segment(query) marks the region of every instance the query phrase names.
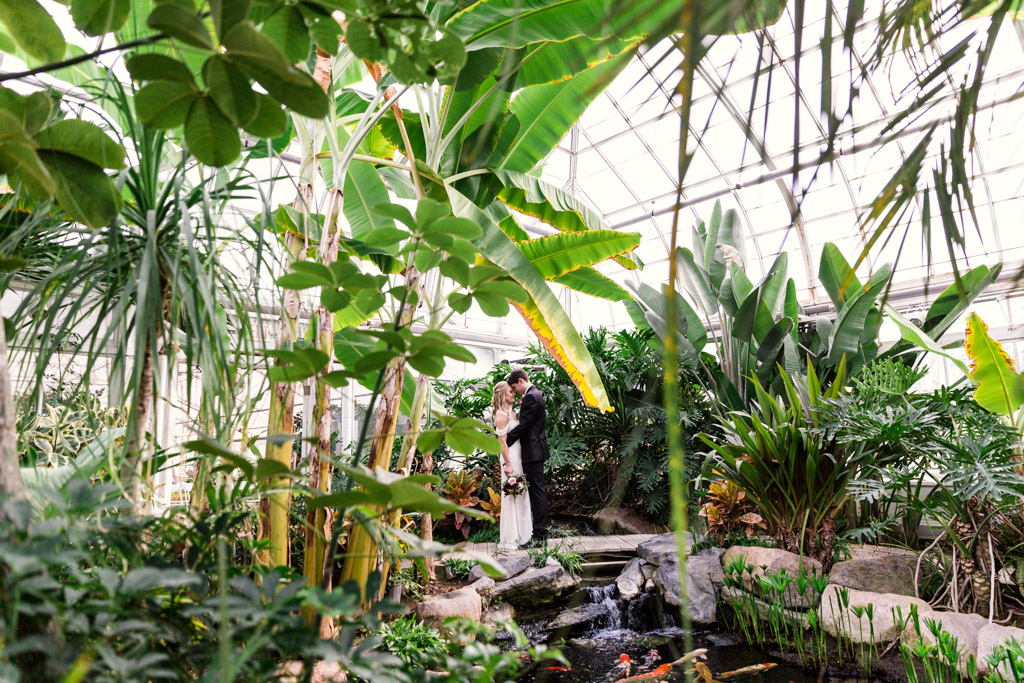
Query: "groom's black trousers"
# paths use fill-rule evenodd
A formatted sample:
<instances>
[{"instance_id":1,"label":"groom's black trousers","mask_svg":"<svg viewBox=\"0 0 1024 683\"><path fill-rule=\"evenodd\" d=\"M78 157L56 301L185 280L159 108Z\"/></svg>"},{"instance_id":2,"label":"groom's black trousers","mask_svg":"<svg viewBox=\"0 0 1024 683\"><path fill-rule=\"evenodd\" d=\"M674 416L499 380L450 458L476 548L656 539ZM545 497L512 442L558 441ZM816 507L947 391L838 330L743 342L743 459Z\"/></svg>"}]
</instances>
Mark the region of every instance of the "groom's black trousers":
<instances>
[{"instance_id":1,"label":"groom's black trousers","mask_svg":"<svg viewBox=\"0 0 1024 683\"><path fill-rule=\"evenodd\" d=\"M530 501L533 524L533 537L539 539L546 539L548 535L547 523L548 519L548 506L544 475L544 461L523 462L523 471L528 483L528 492Z\"/></svg>"}]
</instances>

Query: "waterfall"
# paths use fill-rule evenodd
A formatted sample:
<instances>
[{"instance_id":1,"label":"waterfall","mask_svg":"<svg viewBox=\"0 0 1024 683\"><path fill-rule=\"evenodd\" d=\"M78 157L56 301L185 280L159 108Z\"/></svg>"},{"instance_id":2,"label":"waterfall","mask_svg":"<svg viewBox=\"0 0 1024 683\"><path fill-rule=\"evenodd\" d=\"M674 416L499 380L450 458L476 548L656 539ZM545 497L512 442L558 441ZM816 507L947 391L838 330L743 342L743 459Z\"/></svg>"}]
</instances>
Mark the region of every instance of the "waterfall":
<instances>
[{"instance_id":1,"label":"waterfall","mask_svg":"<svg viewBox=\"0 0 1024 683\"><path fill-rule=\"evenodd\" d=\"M618 603L615 598L617 591L616 585L613 583L604 586L587 588L587 602L601 605L606 609L608 617L608 622L607 629L616 630L622 628L622 614Z\"/></svg>"}]
</instances>

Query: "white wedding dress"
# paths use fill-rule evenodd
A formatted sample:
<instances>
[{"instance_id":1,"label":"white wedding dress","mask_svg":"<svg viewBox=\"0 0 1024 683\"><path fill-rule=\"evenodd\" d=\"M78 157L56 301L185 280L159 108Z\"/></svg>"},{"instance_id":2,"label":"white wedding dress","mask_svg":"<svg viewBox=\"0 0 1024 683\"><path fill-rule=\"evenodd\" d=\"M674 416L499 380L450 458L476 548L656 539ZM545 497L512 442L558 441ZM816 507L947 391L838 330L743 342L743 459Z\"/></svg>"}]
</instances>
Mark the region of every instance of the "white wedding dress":
<instances>
[{"instance_id":1,"label":"white wedding dress","mask_svg":"<svg viewBox=\"0 0 1024 683\"><path fill-rule=\"evenodd\" d=\"M499 548L513 550L526 543L532 538L532 513L528 491L516 496L510 496L502 492L501 499L501 514L499 520L500 537ZM521 445L519 441L509 447L509 454L514 475L523 475L523 469L521 457ZM510 430L519 424L517 420L512 419L505 429L497 429L496 433L500 436L507 434ZM505 478L504 465L502 461L502 482Z\"/></svg>"}]
</instances>

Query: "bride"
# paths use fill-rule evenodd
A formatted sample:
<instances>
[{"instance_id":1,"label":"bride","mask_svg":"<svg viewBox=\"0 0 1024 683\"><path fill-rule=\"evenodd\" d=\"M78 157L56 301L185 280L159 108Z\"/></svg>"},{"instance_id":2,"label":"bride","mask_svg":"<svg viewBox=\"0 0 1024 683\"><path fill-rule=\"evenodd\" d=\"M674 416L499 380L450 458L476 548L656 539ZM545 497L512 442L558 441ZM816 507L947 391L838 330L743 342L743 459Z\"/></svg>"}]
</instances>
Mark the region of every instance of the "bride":
<instances>
[{"instance_id":1,"label":"bride","mask_svg":"<svg viewBox=\"0 0 1024 683\"><path fill-rule=\"evenodd\" d=\"M515 393L507 382L502 381L495 385L492 400L492 413L497 435L501 444L502 474L502 482L513 474L522 476L521 445L518 441L510 447L506 443L506 434L519 423L512 409ZM501 492L500 536L499 549L516 549L520 546L529 542L532 536L532 513L528 495L511 496Z\"/></svg>"}]
</instances>

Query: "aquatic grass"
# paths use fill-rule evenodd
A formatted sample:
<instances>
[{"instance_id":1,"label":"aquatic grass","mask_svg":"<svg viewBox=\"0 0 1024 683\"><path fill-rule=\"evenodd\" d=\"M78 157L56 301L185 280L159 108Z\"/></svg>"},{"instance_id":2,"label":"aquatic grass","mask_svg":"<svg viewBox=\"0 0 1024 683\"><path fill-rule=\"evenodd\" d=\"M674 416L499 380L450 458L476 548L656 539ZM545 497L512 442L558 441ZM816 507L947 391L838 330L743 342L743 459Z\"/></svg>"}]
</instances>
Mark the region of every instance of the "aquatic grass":
<instances>
[{"instance_id":1,"label":"aquatic grass","mask_svg":"<svg viewBox=\"0 0 1024 683\"><path fill-rule=\"evenodd\" d=\"M1007 678L1006 673L1016 683L1024 683L1024 646L1015 638L1010 638L1008 641L997 646L992 654L985 658L989 668L985 678L985 683L1003 683Z\"/></svg>"}]
</instances>

